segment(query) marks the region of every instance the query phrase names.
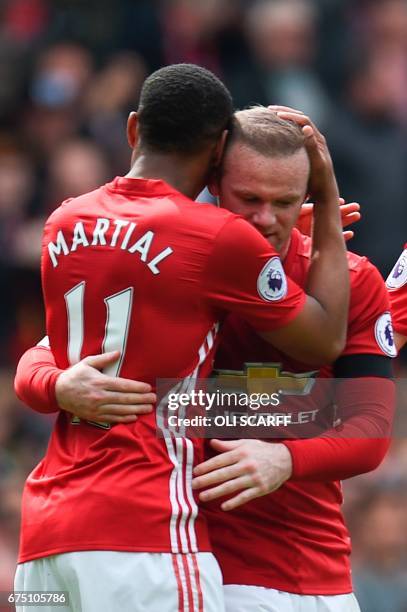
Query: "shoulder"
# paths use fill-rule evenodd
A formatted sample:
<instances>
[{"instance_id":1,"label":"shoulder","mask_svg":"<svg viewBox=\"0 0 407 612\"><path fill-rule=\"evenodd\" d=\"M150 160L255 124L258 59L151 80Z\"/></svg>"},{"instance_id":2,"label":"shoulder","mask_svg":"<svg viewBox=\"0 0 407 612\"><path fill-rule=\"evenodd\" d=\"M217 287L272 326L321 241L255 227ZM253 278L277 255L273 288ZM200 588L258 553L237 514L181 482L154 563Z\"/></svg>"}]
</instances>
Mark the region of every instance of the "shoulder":
<instances>
[{"instance_id":1,"label":"shoulder","mask_svg":"<svg viewBox=\"0 0 407 612\"><path fill-rule=\"evenodd\" d=\"M350 275L351 289L352 295L363 296L368 296L375 301L383 296L387 296L387 293L384 279L374 264L366 257L358 255L352 252L348 252L348 259ZM375 299L374 295L375 290L377 294Z\"/></svg>"},{"instance_id":2,"label":"shoulder","mask_svg":"<svg viewBox=\"0 0 407 612\"><path fill-rule=\"evenodd\" d=\"M241 218L241 217L223 208L218 207L214 204L201 203L197 202L192 202L191 205L195 213L197 213L200 220L204 219L211 222L216 222L220 227L229 222L233 220Z\"/></svg>"},{"instance_id":3,"label":"shoulder","mask_svg":"<svg viewBox=\"0 0 407 612\"><path fill-rule=\"evenodd\" d=\"M46 227L55 223L60 223L63 219L68 219L77 215L86 213L87 215L91 212L92 208L99 199L99 195L102 189L101 187L97 189L76 197L72 197L65 200L51 213L45 223Z\"/></svg>"},{"instance_id":4,"label":"shoulder","mask_svg":"<svg viewBox=\"0 0 407 612\"><path fill-rule=\"evenodd\" d=\"M390 303L388 294L384 280L376 266L371 263L368 258L349 252L348 256L350 275L351 290L349 320L350 324L356 320L368 320L384 313L390 310Z\"/></svg>"},{"instance_id":5,"label":"shoulder","mask_svg":"<svg viewBox=\"0 0 407 612\"><path fill-rule=\"evenodd\" d=\"M73 198L68 198L68 199L62 202L49 216L46 220L45 225L46 226L50 225L55 222L56 222L62 217L67 214L69 205L75 199Z\"/></svg>"},{"instance_id":6,"label":"shoulder","mask_svg":"<svg viewBox=\"0 0 407 612\"><path fill-rule=\"evenodd\" d=\"M351 271L351 296L349 313L348 340L347 352L364 353L373 353L390 357L396 357L396 352L393 336L389 297L384 280L378 270L367 258L351 253L352 266Z\"/></svg>"},{"instance_id":7,"label":"shoulder","mask_svg":"<svg viewBox=\"0 0 407 612\"><path fill-rule=\"evenodd\" d=\"M387 294L384 280L377 268L367 257L359 255L351 251L347 251L347 256L351 287L351 304L363 301L371 303L378 303L382 305L388 304L387 298ZM308 236L305 236L296 230L298 237L296 251L296 258L305 262L309 265L312 245L311 240ZM407 271L407 258L406 260L406 273Z\"/></svg>"},{"instance_id":8,"label":"shoulder","mask_svg":"<svg viewBox=\"0 0 407 612\"><path fill-rule=\"evenodd\" d=\"M294 228L292 235L292 239L295 243L295 254L297 258L302 258L309 261L311 259L312 249L312 241L310 237L301 233L298 229ZM350 272L355 274L366 273L370 268L374 268L373 264L365 256L361 256L351 251L347 251L348 267Z\"/></svg>"},{"instance_id":9,"label":"shoulder","mask_svg":"<svg viewBox=\"0 0 407 612\"><path fill-rule=\"evenodd\" d=\"M233 221L242 218L237 215L225 209L219 207L213 204L202 203L189 200L186 197L178 201L179 210L184 221L184 222L193 224L193 226L211 229L213 233L217 233L226 226Z\"/></svg>"},{"instance_id":10,"label":"shoulder","mask_svg":"<svg viewBox=\"0 0 407 612\"><path fill-rule=\"evenodd\" d=\"M384 288L384 280L375 266L371 263L367 257L359 255L351 251L347 251L348 267L350 275L351 290L359 291L359 285L364 282L368 282L369 285L380 286ZM310 264L312 249L312 242L310 237L302 234L296 229L293 229L292 239L295 245L294 262L301 264L306 272Z\"/></svg>"},{"instance_id":11,"label":"shoulder","mask_svg":"<svg viewBox=\"0 0 407 612\"><path fill-rule=\"evenodd\" d=\"M270 252L271 249L266 239L251 225L241 216L214 205L188 201L179 207L180 215L178 230L187 230L192 239L202 238L206 240L210 252L211 243L215 252L228 250L231 257L235 253L239 253L241 257L250 255L250 250L255 255L258 250Z\"/></svg>"}]
</instances>

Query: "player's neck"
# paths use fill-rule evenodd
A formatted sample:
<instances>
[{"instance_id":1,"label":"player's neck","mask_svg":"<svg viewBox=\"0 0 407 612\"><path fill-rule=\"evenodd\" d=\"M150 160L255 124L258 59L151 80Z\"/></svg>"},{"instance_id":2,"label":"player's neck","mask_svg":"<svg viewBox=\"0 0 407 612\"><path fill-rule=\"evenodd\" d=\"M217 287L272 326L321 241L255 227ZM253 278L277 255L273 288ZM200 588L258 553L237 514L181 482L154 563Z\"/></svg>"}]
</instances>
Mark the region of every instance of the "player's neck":
<instances>
[{"instance_id":1,"label":"player's neck","mask_svg":"<svg viewBox=\"0 0 407 612\"><path fill-rule=\"evenodd\" d=\"M289 238L279 251L279 254L281 261L284 261L287 256L290 247L291 241L291 235Z\"/></svg>"},{"instance_id":2,"label":"player's neck","mask_svg":"<svg viewBox=\"0 0 407 612\"><path fill-rule=\"evenodd\" d=\"M195 160L189 161L178 156L151 154L145 155L140 153L135 160L126 178L139 178L163 180L184 195L194 200L205 186L207 177L202 172L202 167L206 166L200 161Z\"/></svg>"}]
</instances>

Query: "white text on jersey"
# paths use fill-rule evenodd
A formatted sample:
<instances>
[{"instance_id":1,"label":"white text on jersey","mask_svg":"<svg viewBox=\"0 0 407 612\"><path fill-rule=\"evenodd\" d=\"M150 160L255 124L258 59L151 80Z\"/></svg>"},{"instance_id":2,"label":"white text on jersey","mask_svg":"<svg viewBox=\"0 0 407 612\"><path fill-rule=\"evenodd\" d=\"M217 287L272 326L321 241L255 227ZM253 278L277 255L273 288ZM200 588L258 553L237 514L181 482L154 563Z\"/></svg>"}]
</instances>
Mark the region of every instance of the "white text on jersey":
<instances>
[{"instance_id":1,"label":"white text on jersey","mask_svg":"<svg viewBox=\"0 0 407 612\"><path fill-rule=\"evenodd\" d=\"M78 246L86 247L93 246L105 246L116 247L127 251L132 254L139 253L141 259L148 267L154 275L159 274L158 264L174 252L171 247L167 247L149 261L147 261L150 248L154 239L154 232L150 230L146 232L130 246L128 246L137 223L119 219L112 221L105 218L98 218L96 221L92 235L87 234L82 221L77 222L73 230L70 248L62 230L58 231L54 242L50 241L48 244L48 252L54 268L58 266L58 258L61 254L66 255L77 250ZM109 230L112 224L115 228L109 243L106 238L106 234ZM122 231L127 228L125 232Z\"/></svg>"}]
</instances>

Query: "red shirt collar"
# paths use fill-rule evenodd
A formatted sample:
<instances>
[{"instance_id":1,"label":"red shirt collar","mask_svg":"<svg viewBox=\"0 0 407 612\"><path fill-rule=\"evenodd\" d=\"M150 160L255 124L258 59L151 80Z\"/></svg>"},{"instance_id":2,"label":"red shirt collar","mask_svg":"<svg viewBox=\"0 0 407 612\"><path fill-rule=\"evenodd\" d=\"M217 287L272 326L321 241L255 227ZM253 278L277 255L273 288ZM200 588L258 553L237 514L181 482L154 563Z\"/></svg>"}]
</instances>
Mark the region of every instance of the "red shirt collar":
<instances>
[{"instance_id":1,"label":"red shirt collar","mask_svg":"<svg viewBox=\"0 0 407 612\"><path fill-rule=\"evenodd\" d=\"M184 197L181 193L164 181L159 179L129 178L117 176L111 182L106 184L105 187L112 192L131 195L148 197L163 196L173 194Z\"/></svg>"}]
</instances>

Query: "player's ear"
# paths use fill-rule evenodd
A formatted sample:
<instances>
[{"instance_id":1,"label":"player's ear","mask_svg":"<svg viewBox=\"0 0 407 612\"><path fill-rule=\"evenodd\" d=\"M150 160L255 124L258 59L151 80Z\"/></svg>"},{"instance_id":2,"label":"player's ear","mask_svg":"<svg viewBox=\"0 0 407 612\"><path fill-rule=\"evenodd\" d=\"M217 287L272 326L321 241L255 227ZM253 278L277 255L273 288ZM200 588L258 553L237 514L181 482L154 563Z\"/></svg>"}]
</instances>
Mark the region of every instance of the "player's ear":
<instances>
[{"instance_id":1,"label":"player's ear","mask_svg":"<svg viewBox=\"0 0 407 612\"><path fill-rule=\"evenodd\" d=\"M130 148L134 150L138 143L139 138L138 127L138 114L136 111L132 111L129 115L127 122L127 138Z\"/></svg>"},{"instance_id":2,"label":"player's ear","mask_svg":"<svg viewBox=\"0 0 407 612\"><path fill-rule=\"evenodd\" d=\"M212 170L210 176L208 180L208 188L210 192L213 196L218 196L220 187L221 166L227 138L228 134L228 130L224 130L214 149L213 162Z\"/></svg>"},{"instance_id":3,"label":"player's ear","mask_svg":"<svg viewBox=\"0 0 407 612\"><path fill-rule=\"evenodd\" d=\"M214 152L214 158L213 163L214 167L218 167L220 164L222 160L223 155L228 134L228 130L224 130L221 136L216 145Z\"/></svg>"},{"instance_id":4,"label":"player's ear","mask_svg":"<svg viewBox=\"0 0 407 612\"><path fill-rule=\"evenodd\" d=\"M208 180L208 188L211 194L216 197L220 195L220 184L221 170L220 166L219 166L212 170L212 171Z\"/></svg>"}]
</instances>

